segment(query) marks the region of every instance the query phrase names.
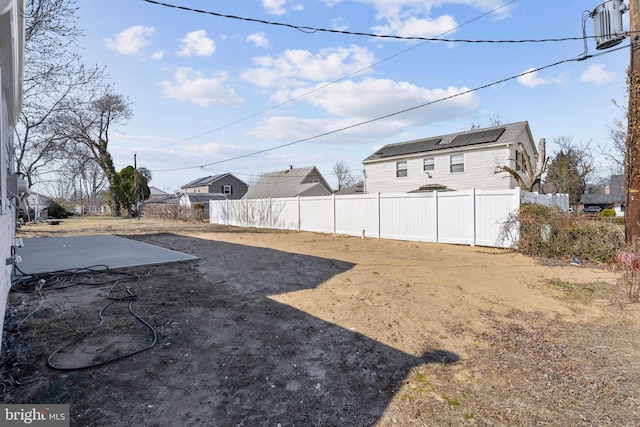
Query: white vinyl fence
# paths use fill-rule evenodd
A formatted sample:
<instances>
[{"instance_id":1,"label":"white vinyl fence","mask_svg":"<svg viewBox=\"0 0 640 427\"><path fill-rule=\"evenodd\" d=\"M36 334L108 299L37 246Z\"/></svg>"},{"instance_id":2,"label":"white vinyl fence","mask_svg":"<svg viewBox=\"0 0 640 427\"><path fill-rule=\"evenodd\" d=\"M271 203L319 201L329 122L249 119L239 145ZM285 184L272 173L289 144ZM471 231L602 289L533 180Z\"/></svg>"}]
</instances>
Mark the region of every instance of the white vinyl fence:
<instances>
[{"instance_id":1,"label":"white vinyl fence","mask_svg":"<svg viewBox=\"0 0 640 427\"><path fill-rule=\"evenodd\" d=\"M210 201L210 223L224 225L330 233L366 237L499 247L510 247L517 236L512 236L505 240L501 234L502 226L519 208L521 203L533 203L559 206L566 210L568 206L568 195L539 195L515 189L511 190L472 190L448 192L380 194L337 195L317 197L299 197L289 198Z\"/></svg>"}]
</instances>

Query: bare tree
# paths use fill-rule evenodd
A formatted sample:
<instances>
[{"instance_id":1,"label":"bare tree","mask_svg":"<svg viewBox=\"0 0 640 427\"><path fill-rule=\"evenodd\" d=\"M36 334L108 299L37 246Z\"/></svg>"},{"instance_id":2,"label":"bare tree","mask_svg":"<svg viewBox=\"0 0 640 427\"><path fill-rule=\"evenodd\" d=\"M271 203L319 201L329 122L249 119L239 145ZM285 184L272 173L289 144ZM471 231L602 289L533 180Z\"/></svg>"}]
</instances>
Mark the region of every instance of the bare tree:
<instances>
[{"instance_id":1,"label":"bare tree","mask_svg":"<svg viewBox=\"0 0 640 427\"><path fill-rule=\"evenodd\" d=\"M107 87L99 97L86 99L72 99L74 108L66 109L57 121L58 126L56 133L65 137L66 144L74 145L79 144L84 146L88 155L103 171L109 183L109 191L111 199L112 211L116 216L120 216L123 203L123 198L119 176L115 168L113 160L108 148L111 127L126 123L132 115L129 101L121 95L114 93L111 87Z\"/></svg>"},{"instance_id":2,"label":"bare tree","mask_svg":"<svg viewBox=\"0 0 640 427\"><path fill-rule=\"evenodd\" d=\"M612 173L618 175L623 175L625 168L626 143L627 135L627 109L619 105L614 101L614 104L620 108L623 113L622 117L613 120L610 126L608 126L609 134L609 138L611 145L605 147L599 146L599 153L612 164Z\"/></svg>"},{"instance_id":3,"label":"bare tree","mask_svg":"<svg viewBox=\"0 0 640 427\"><path fill-rule=\"evenodd\" d=\"M349 168L346 163L342 161L339 161L334 164L332 171L336 175L338 186L337 190L341 190L350 186L356 183L357 177Z\"/></svg>"},{"instance_id":4,"label":"bare tree","mask_svg":"<svg viewBox=\"0 0 640 427\"><path fill-rule=\"evenodd\" d=\"M553 141L560 147L558 151L549 164L545 181L545 188L549 188L556 192L569 194L571 204L576 204L580 202L581 194L585 191L587 179L594 170L594 158L591 152L589 143L575 143L572 137L568 136L560 136Z\"/></svg>"},{"instance_id":5,"label":"bare tree","mask_svg":"<svg viewBox=\"0 0 640 427\"><path fill-rule=\"evenodd\" d=\"M55 159L60 156L60 151L65 139L55 133L55 120L62 109L73 106L65 100L77 93L95 90L97 82L102 81L103 73L97 68L86 70L76 49L76 41L82 34L76 25L76 0L26 0L25 57L23 105L20 121L22 125L16 127L16 147L15 156L17 171L24 174L31 188L38 175L45 170L50 170Z\"/></svg>"},{"instance_id":6,"label":"bare tree","mask_svg":"<svg viewBox=\"0 0 640 427\"><path fill-rule=\"evenodd\" d=\"M499 114L494 114L489 117L490 127L493 127L502 125L505 123L504 121ZM470 129L471 130L481 129L483 126L479 123L472 122Z\"/></svg>"},{"instance_id":7,"label":"bare tree","mask_svg":"<svg viewBox=\"0 0 640 427\"><path fill-rule=\"evenodd\" d=\"M72 150L67 150L67 156L62 168L58 173L61 179L74 183L77 192L80 196L82 203L88 205L96 205L101 191L105 190L107 182L105 173L95 160L86 146L78 144L68 144L67 148L72 148Z\"/></svg>"},{"instance_id":8,"label":"bare tree","mask_svg":"<svg viewBox=\"0 0 640 427\"><path fill-rule=\"evenodd\" d=\"M535 161L526 149L522 142L517 143L519 150L516 150L518 154L515 159L508 159L516 162L516 168L499 164L496 168L496 173L509 173L516 181L521 190L532 191L539 182L547 167L548 159L546 156L546 142L544 138L541 138L538 145L538 153Z\"/></svg>"},{"instance_id":9,"label":"bare tree","mask_svg":"<svg viewBox=\"0 0 640 427\"><path fill-rule=\"evenodd\" d=\"M259 174L259 175L251 175L247 181L247 186L250 188L258 182L261 178L263 174Z\"/></svg>"}]
</instances>

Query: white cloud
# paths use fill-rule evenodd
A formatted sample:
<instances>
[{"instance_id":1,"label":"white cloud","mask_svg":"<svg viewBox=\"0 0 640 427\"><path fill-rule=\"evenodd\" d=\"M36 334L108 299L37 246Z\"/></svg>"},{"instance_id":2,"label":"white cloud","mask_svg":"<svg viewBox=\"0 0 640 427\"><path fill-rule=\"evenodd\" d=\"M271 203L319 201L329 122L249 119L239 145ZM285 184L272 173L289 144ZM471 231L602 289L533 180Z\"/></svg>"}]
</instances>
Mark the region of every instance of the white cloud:
<instances>
[{"instance_id":1,"label":"white cloud","mask_svg":"<svg viewBox=\"0 0 640 427\"><path fill-rule=\"evenodd\" d=\"M283 6L286 4L286 0L261 0L262 5L269 14L281 15L287 13Z\"/></svg>"},{"instance_id":2,"label":"white cloud","mask_svg":"<svg viewBox=\"0 0 640 427\"><path fill-rule=\"evenodd\" d=\"M350 28L345 18L341 17L337 17L332 20L332 29L336 31L346 31Z\"/></svg>"},{"instance_id":3,"label":"white cloud","mask_svg":"<svg viewBox=\"0 0 640 427\"><path fill-rule=\"evenodd\" d=\"M581 76L579 81L590 83L603 84L608 83L614 80L617 76L615 72L606 72L604 64L592 64Z\"/></svg>"},{"instance_id":4,"label":"white cloud","mask_svg":"<svg viewBox=\"0 0 640 427\"><path fill-rule=\"evenodd\" d=\"M530 68L525 70L524 74L517 78L517 81L521 84L527 87L533 88L542 85L550 84L549 80L538 76L538 71L532 71L536 68Z\"/></svg>"},{"instance_id":5,"label":"white cloud","mask_svg":"<svg viewBox=\"0 0 640 427\"><path fill-rule=\"evenodd\" d=\"M288 50L278 57L265 56L254 58L254 62L260 67L245 71L240 77L260 87L276 87L299 86L306 82L316 82L333 80L366 68L372 65L375 61L375 57L368 49L355 46L347 48L326 48L315 54L305 50Z\"/></svg>"},{"instance_id":6,"label":"white cloud","mask_svg":"<svg viewBox=\"0 0 640 427\"><path fill-rule=\"evenodd\" d=\"M159 60L163 59L164 55L164 52L160 51L156 51L151 54L151 58L154 60Z\"/></svg>"},{"instance_id":7,"label":"white cloud","mask_svg":"<svg viewBox=\"0 0 640 427\"><path fill-rule=\"evenodd\" d=\"M262 47L266 48L269 47L269 42L267 38L265 37L264 33L260 32L261 33L255 33L248 36L247 35L246 41L251 42L257 47Z\"/></svg>"},{"instance_id":8,"label":"white cloud","mask_svg":"<svg viewBox=\"0 0 640 427\"><path fill-rule=\"evenodd\" d=\"M368 78L360 82L347 81L340 83L334 84L304 98L311 104L322 108L334 115L369 119L379 115L397 111L440 100L453 96L455 97L448 101L448 108L454 105L456 109L471 110L476 108L478 103L476 97L466 95L454 96L467 90L467 88L426 89L407 82L396 82L392 80ZM442 109L441 106L434 109ZM423 115L420 111L417 115Z\"/></svg>"},{"instance_id":9,"label":"white cloud","mask_svg":"<svg viewBox=\"0 0 640 427\"><path fill-rule=\"evenodd\" d=\"M372 28L374 32L407 36L430 37L449 32L458 25L453 17L448 15L435 16L434 9L449 5L464 5L483 12L493 11L491 18L497 20L504 19L510 15L513 6L504 6L502 0L355 0L361 3L374 7L376 20L386 23ZM336 4L340 0L323 0L329 6Z\"/></svg>"},{"instance_id":10,"label":"white cloud","mask_svg":"<svg viewBox=\"0 0 640 427\"><path fill-rule=\"evenodd\" d=\"M181 41L182 43L182 47L178 54L182 56L190 56L194 55L199 56L212 56L216 49L214 41L207 37L205 30L199 30L188 33Z\"/></svg>"},{"instance_id":11,"label":"white cloud","mask_svg":"<svg viewBox=\"0 0 640 427\"><path fill-rule=\"evenodd\" d=\"M373 27L373 31L380 34L391 34L404 37L432 37L447 33L458 27L458 23L450 15L443 15L433 20L426 18L409 17L405 19L389 19L387 25Z\"/></svg>"},{"instance_id":12,"label":"white cloud","mask_svg":"<svg viewBox=\"0 0 640 427\"><path fill-rule=\"evenodd\" d=\"M154 27L133 26L115 35L115 38L104 38L103 40L109 49L125 55L133 55L139 53L142 49L144 47L150 44L150 38L156 34Z\"/></svg>"},{"instance_id":13,"label":"white cloud","mask_svg":"<svg viewBox=\"0 0 640 427\"><path fill-rule=\"evenodd\" d=\"M454 118L469 116L479 108L479 100L474 93L465 93L468 88L425 89L406 82L395 82L391 80L368 78L361 82L349 81L332 85L304 97L305 101L333 115L333 118L321 119L305 119L281 116L268 118L250 133L255 136L285 139L296 139L333 131L341 128L426 104L431 104L421 108L417 108L364 126L358 126L330 137L332 141L357 138L371 138L373 128L376 138L396 134L408 127L433 123ZM308 88L290 92L279 93L279 100L287 99L308 91Z\"/></svg>"},{"instance_id":14,"label":"white cloud","mask_svg":"<svg viewBox=\"0 0 640 427\"><path fill-rule=\"evenodd\" d=\"M205 108L214 105L239 105L243 104L243 100L236 94L232 88L225 86L228 76L224 73L219 73L207 78L200 72L196 71L189 67L185 67L177 69L172 82L166 80L159 85L162 87L162 92L165 97L190 102Z\"/></svg>"}]
</instances>

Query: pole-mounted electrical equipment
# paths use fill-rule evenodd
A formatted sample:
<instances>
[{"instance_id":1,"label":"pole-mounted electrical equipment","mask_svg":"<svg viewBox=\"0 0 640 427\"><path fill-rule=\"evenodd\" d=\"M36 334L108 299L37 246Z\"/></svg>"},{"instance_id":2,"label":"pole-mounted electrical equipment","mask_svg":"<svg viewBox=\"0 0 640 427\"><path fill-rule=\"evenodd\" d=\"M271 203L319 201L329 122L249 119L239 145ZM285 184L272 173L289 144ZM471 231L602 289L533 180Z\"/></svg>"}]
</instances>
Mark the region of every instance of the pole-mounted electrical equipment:
<instances>
[{"instance_id":1,"label":"pole-mounted electrical equipment","mask_svg":"<svg viewBox=\"0 0 640 427\"><path fill-rule=\"evenodd\" d=\"M590 13L590 17L593 18L596 44L596 49L600 50L610 48L618 44L624 39L626 34L623 28L622 14L628 9L623 0L609 0L599 5Z\"/></svg>"}]
</instances>

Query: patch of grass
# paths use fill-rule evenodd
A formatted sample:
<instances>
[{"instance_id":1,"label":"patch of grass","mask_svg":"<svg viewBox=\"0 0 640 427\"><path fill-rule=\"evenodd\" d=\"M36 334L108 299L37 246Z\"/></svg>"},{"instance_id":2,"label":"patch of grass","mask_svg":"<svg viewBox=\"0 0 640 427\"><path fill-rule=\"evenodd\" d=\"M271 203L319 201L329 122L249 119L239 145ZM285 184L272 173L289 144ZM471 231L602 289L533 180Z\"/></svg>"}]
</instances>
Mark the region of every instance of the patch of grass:
<instances>
[{"instance_id":1,"label":"patch of grass","mask_svg":"<svg viewBox=\"0 0 640 427\"><path fill-rule=\"evenodd\" d=\"M564 300L583 304L587 305L592 303L597 300L612 300L616 294L617 290L616 286L604 282L584 283L576 283L564 281L556 278L554 279L548 280L547 284L552 289L560 292Z\"/></svg>"},{"instance_id":2,"label":"patch of grass","mask_svg":"<svg viewBox=\"0 0 640 427\"><path fill-rule=\"evenodd\" d=\"M460 402L458 400L452 399L446 396L443 396L443 397L448 404L452 406L460 406Z\"/></svg>"},{"instance_id":3,"label":"patch of grass","mask_svg":"<svg viewBox=\"0 0 640 427\"><path fill-rule=\"evenodd\" d=\"M421 371L415 371L410 377L403 387L402 400L413 400L436 392L435 387L427 378L426 374Z\"/></svg>"}]
</instances>

